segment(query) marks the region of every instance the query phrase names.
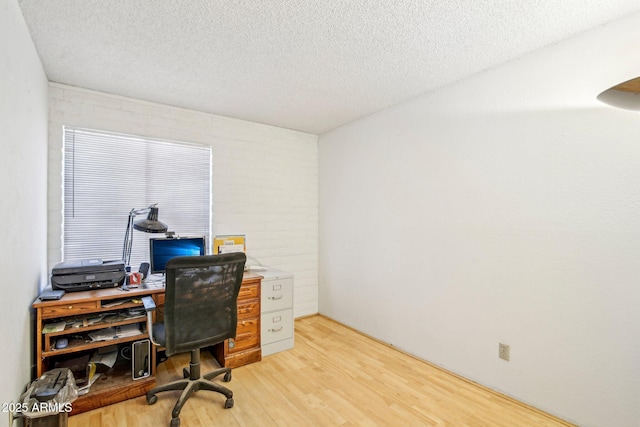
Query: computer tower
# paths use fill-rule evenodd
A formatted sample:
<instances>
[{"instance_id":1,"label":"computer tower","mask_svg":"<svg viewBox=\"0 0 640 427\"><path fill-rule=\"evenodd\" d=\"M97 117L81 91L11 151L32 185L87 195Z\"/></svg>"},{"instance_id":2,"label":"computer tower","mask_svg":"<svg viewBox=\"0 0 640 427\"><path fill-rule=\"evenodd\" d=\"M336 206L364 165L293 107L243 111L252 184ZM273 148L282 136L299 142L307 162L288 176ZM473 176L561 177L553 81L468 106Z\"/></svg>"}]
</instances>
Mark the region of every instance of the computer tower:
<instances>
[{"instance_id":1,"label":"computer tower","mask_svg":"<svg viewBox=\"0 0 640 427\"><path fill-rule=\"evenodd\" d=\"M149 376L151 367L150 360L150 342L148 339L134 342L132 345L131 357L132 369L132 376L133 380L141 379Z\"/></svg>"}]
</instances>

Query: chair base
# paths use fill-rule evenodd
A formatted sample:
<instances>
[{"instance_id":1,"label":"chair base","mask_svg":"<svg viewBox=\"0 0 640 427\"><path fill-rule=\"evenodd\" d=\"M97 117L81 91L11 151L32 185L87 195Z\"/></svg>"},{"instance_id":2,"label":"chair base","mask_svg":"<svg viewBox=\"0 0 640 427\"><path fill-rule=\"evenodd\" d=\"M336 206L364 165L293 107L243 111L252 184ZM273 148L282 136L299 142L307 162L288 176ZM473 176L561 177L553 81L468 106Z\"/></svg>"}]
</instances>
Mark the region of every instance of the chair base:
<instances>
[{"instance_id":1,"label":"chair base","mask_svg":"<svg viewBox=\"0 0 640 427\"><path fill-rule=\"evenodd\" d=\"M232 408L234 404L233 396L233 392L227 388L212 381L215 378L224 374L223 381L228 383L231 379L231 368L221 368L201 376L200 373L200 350L193 350L191 353L191 360L189 369L184 368L184 373L185 379L179 380L159 386L146 393L147 404L151 405L157 402L157 398L156 394L164 391L177 390L182 390L182 393L175 405L172 414L171 427L176 427L180 425L179 415L182 408L190 396L194 393L200 390L208 390L217 392L225 396L226 400L224 406L226 408Z\"/></svg>"}]
</instances>

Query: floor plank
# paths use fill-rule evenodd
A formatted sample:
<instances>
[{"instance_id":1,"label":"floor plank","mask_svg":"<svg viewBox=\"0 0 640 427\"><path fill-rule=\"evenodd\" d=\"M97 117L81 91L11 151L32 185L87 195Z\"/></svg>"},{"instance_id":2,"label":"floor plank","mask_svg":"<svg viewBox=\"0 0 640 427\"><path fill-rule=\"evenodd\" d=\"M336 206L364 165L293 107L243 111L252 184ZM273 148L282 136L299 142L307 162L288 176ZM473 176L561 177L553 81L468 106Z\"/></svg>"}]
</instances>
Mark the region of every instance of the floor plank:
<instances>
[{"instance_id":1,"label":"floor plank","mask_svg":"<svg viewBox=\"0 0 640 427\"><path fill-rule=\"evenodd\" d=\"M296 320L295 326L296 340L294 349L264 357L261 362L234 369L232 381L227 385L234 391L235 407L224 410L224 396L202 390L190 398L181 411L181 425L190 427L231 426L449 426L489 427L536 426L554 427L570 425L442 370L367 337L322 316L314 316ZM141 397L70 417L68 427L100 426L107 427L158 427L170 424L170 413L180 392L165 392L158 395L158 402L151 406ZM189 354L175 355L158 367L158 384L181 378L183 366L188 365ZM203 351L203 373L215 369L218 364Z\"/></svg>"}]
</instances>

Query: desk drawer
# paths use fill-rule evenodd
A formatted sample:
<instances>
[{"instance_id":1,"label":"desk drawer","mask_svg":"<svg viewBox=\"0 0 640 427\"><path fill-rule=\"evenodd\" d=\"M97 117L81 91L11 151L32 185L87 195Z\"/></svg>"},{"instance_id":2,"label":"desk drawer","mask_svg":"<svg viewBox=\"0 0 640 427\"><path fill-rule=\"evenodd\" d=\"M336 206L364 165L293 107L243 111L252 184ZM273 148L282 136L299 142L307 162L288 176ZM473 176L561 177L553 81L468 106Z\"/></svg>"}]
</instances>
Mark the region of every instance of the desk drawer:
<instances>
[{"instance_id":1,"label":"desk drawer","mask_svg":"<svg viewBox=\"0 0 640 427\"><path fill-rule=\"evenodd\" d=\"M293 309L276 312L263 314L261 320L261 344L264 345L292 337L293 335Z\"/></svg>"},{"instance_id":2,"label":"desk drawer","mask_svg":"<svg viewBox=\"0 0 640 427\"><path fill-rule=\"evenodd\" d=\"M259 283L253 283L251 284L243 284L239 291L238 297L238 301L246 299L258 298L259 294Z\"/></svg>"},{"instance_id":3,"label":"desk drawer","mask_svg":"<svg viewBox=\"0 0 640 427\"><path fill-rule=\"evenodd\" d=\"M229 353L236 353L250 348L259 346L260 340L258 328L258 319L250 319L252 320L240 321L238 323L237 330L235 339L229 339L228 348L229 346Z\"/></svg>"},{"instance_id":4,"label":"desk drawer","mask_svg":"<svg viewBox=\"0 0 640 427\"><path fill-rule=\"evenodd\" d=\"M255 318L259 318L260 314L260 305L258 299L253 301L243 303L239 302L237 306L237 315L239 323L241 319Z\"/></svg>"},{"instance_id":5,"label":"desk drawer","mask_svg":"<svg viewBox=\"0 0 640 427\"><path fill-rule=\"evenodd\" d=\"M99 307L99 302L91 301L89 302L70 302L70 303L44 307L42 309L42 317L47 318L60 317L95 312Z\"/></svg>"},{"instance_id":6,"label":"desk drawer","mask_svg":"<svg viewBox=\"0 0 640 427\"><path fill-rule=\"evenodd\" d=\"M261 298L261 312L267 312L286 309L293 307L293 278L287 278L283 279L279 279L266 281L262 281Z\"/></svg>"}]
</instances>

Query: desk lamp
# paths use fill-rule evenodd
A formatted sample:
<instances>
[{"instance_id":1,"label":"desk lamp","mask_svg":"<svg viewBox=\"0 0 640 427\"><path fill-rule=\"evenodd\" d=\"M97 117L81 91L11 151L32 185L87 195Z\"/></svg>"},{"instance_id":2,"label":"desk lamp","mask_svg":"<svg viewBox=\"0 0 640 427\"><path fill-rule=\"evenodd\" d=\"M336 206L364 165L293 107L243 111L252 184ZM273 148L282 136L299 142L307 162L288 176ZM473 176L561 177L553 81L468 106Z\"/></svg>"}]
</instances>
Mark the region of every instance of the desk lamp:
<instances>
[{"instance_id":1,"label":"desk lamp","mask_svg":"<svg viewBox=\"0 0 640 427\"><path fill-rule=\"evenodd\" d=\"M122 258L125 264L125 268L129 268L133 238L133 229L149 233L165 233L169 227L158 220L158 208L156 203L146 208L140 209L132 209L129 213L128 223L125 235ZM147 218L134 222L134 217L147 213L148 214Z\"/></svg>"}]
</instances>

